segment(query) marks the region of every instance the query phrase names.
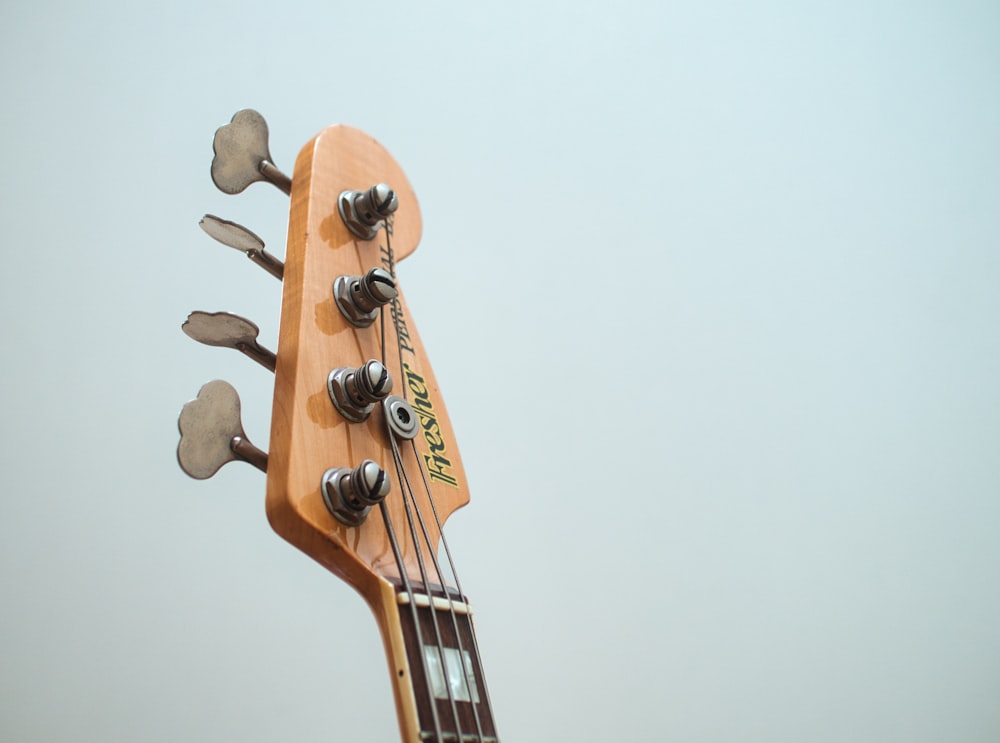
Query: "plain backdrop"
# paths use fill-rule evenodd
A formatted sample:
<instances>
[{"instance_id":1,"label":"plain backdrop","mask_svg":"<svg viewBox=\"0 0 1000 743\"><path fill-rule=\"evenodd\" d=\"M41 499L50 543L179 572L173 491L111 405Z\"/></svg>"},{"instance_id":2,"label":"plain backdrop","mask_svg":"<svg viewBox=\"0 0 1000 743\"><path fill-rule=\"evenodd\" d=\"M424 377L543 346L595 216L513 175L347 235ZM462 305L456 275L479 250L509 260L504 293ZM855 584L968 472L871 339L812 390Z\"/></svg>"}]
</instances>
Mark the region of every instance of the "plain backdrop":
<instances>
[{"instance_id":1,"label":"plain backdrop","mask_svg":"<svg viewBox=\"0 0 1000 743\"><path fill-rule=\"evenodd\" d=\"M0 516L0 738L6 741L389 741L398 736L382 649L368 610L353 591L270 532L263 512L264 476L233 463L207 483L185 478L175 462L177 412L207 379L226 378L240 390L248 436L267 449L272 378L241 355L192 343L179 329L189 310L232 310L258 323L264 345L277 346L280 285L196 226L207 211L246 225L283 255L288 199L264 183L225 197L209 181L212 133L239 109L253 106L269 120L274 161L290 173L298 149L329 123L351 123L383 141L407 172L421 202L425 228L421 248L399 268L402 285L441 384L461 447L474 501L449 522L448 537L472 603L496 716L503 741L867 742L992 743L1000 736L1000 11L994 2L401 3L39 2L0 5L2 324Z\"/></svg>"}]
</instances>

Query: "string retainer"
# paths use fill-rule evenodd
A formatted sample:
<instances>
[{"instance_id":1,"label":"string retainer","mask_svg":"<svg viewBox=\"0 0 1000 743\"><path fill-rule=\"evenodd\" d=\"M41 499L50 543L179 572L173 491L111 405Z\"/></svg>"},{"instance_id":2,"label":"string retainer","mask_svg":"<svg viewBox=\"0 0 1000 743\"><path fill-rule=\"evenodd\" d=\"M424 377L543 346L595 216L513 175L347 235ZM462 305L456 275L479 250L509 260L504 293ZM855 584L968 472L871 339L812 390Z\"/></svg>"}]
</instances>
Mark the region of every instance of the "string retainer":
<instances>
[{"instance_id":1,"label":"string retainer","mask_svg":"<svg viewBox=\"0 0 1000 743\"><path fill-rule=\"evenodd\" d=\"M396 395L390 395L382 403L388 427L393 434L402 439L411 440L415 438L419 429L419 421L416 413L411 405L403 397Z\"/></svg>"}]
</instances>

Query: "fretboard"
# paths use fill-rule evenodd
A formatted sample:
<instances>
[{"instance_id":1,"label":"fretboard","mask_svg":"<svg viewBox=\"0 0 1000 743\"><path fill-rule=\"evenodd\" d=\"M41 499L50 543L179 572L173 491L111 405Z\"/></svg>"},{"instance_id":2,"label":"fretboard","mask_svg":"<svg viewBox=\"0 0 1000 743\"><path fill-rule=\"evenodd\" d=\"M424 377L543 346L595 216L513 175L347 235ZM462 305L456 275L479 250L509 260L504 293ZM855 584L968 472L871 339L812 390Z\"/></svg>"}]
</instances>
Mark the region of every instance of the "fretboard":
<instances>
[{"instance_id":1,"label":"fretboard","mask_svg":"<svg viewBox=\"0 0 1000 743\"><path fill-rule=\"evenodd\" d=\"M399 586L396 597L402 635L419 724L419 740L434 743L497 743L498 739L474 631L471 610L466 600L455 592L434 591L430 594L412 585L410 592ZM400 679L405 673L405 669L397 668Z\"/></svg>"}]
</instances>

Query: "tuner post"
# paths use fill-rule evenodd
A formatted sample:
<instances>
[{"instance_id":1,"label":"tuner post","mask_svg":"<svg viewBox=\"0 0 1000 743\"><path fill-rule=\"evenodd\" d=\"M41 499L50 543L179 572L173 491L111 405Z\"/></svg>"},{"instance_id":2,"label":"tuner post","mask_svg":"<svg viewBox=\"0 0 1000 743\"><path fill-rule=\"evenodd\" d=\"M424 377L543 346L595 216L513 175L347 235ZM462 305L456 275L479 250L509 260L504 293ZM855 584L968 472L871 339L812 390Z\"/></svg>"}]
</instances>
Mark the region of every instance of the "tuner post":
<instances>
[{"instance_id":1,"label":"tuner post","mask_svg":"<svg viewBox=\"0 0 1000 743\"><path fill-rule=\"evenodd\" d=\"M367 419L376 404L385 399L392 390L392 379L387 368L377 360L372 359L356 369L348 367L340 367L330 372L327 385L329 395L335 407L348 421L359 423Z\"/></svg>"},{"instance_id":2,"label":"tuner post","mask_svg":"<svg viewBox=\"0 0 1000 743\"><path fill-rule=\"evenodd\" d=\"M344 190L338 199L338 209L345 224L352 233L363 240L372 240L379 230L398 208L398 199L392 188L384 183L378 183L364 191Z\"/></svg>"},{"instance_id":3,"label":"tuner post","mask_svg":"<svg viewBox=\"0 0 1000 743\"><path fill-rule=\"evenodd\" d=\"M334 299L341 313L349 322L357 327L368 327L377 319L378 309L395 299L399 293L395 280L391 274L383 268L377 267L371 269L363 276L339 276L333 284Z\"/></svg>"},{"instance_id":4,"label":"tuner post","mask_svg":"<svg viewBox=\"0 0 1000 743\"><path fill-rule=\"evenodd\" d=\"M375 461L366 459L354 469L343 467L329 469L324 474L321 481L321 491L324 502L331 514L339 521L349 526L358 526L365 520L372 506L378 505L388 493L391 485L388 475Z\"/></svg>"}]
</instances>

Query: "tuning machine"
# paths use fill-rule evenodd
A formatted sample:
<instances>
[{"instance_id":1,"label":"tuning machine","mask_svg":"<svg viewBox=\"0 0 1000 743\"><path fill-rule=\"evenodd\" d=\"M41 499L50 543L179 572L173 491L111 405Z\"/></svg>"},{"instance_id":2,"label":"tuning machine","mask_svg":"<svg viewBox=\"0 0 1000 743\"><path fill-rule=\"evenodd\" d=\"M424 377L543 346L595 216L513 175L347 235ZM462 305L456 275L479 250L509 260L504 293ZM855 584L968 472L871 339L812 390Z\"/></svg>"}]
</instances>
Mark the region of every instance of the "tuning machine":
<instances>
[{"instance_id":1,"label":"tuning machine","mask_svg":"<svg viewBox=\"0 0 1000 743\"><path fill-rule=\"evenodd\" d=\"M321 479L321 491L324 502L332 515L347 526L359 526L367 516L372 506L378 505L390 491L390 480L384 470L373 460L365 460L355 469L344 467L328 469Z\"/></svg>"},{"instance_id":2,"label":"tuning machine","mask_svg":"<svg viewBox=\"0 0 1000 743\"><path fill-rule=\"evenodd\" d=\"M379 230L398 208L398 200L392 188L384 183L378 183L363 191L346 190L341 193L338 199L339 212L345 224L352 233L363 240L372 240Z\"/></svg>"},{"instance_id":3,"label":"tuning machine","mask_svg":"<svg viewBox=\"0 0 1000 743\"><path fill-rule=\"evenodd\" d=\"M284 266L283 262L266 251L264 241L254 233L242 225L207 213L199 222L199 226L210 236L217 241L225 245L245 253L249 259L280 280L283 280Z\"/></svg>"},{"instance_id":4,"label":"tuning machine","mask_svg":"<svg viewBox=\"0 0 1000 743\"><path fill-rule=\"evenodd\" d=\"M275 370L276 356L273 352L261 346L256 340L259 333L258 326L246 318L227 312L208 313L201 311L193 311L182 325L182 330L193 339L207 345L236 349L271 371Z\"/></svg>"},{"instance_id":5,"label":"tuning machine","mask_svg":"<svg viewBox=\"0 0 1000 743\"><path fill-rule=\"evenodd\" d=\"M329 396L336 409L349 421L357 423L366 420L374 408L375 404L384 400L392 390L392 379L387 368L377 360L371 359L359 368L343 367L337 368L330 372L327 383Z\"/></svg>"},{"instance_id":6,"label":"tuning machine","mask_svg":"<svg viewBox=\"0 0 1000 743\"><path fill-rule=\"evenodd\" d=\"M212 476L226 463L239 460L246 461L266 473L268 455L248 441L242 425L238 392L224 380L215 380L204 385L199 392L197 398L184 405L178 420L178 426L181 436L177 451L178 462L185 473L196 479L206 479Z\"/></svg>"},{"instance_id":7,"label":"tuning machine","mask_svg":"<svg viewBox=\"0 0 1000 743\"><path fill-rule=\"evenodd\" d=\"M334 299L343 316L356 327L369 327L377 317L378 309L395 299L399 293L394 277L383 268L375 267L362 276L339 276L333 284Z\"/></svg>"},{"instance_id":8,"label":"tuning machine","mask_svg":"<svg viewBox=\"0 0 1000 743\"><path fill-rule=\"evenodd\" d=\"M229 124L221 127L216 131L213 143L214 156L211 168L211 175L214 183L223 192L229 194L239 194L252 183L259 181L268 181L288 195L291 190L291 180L274 165L269 151L267 123L261 114L251 109L245 109L236 113Z\"/></svg>"}]
</instances>

